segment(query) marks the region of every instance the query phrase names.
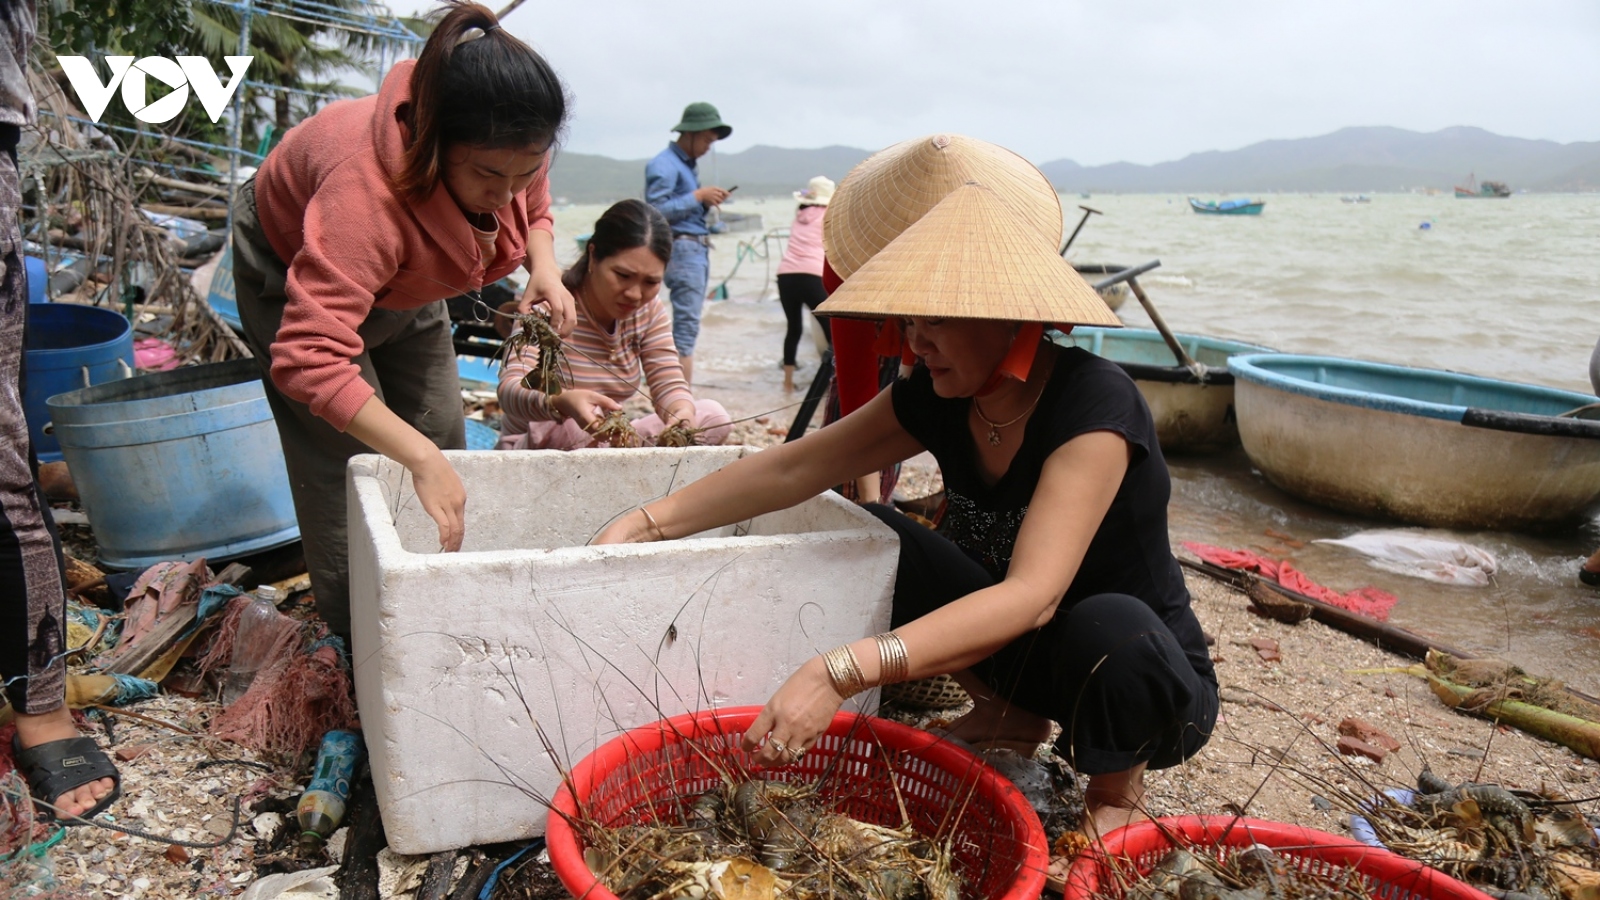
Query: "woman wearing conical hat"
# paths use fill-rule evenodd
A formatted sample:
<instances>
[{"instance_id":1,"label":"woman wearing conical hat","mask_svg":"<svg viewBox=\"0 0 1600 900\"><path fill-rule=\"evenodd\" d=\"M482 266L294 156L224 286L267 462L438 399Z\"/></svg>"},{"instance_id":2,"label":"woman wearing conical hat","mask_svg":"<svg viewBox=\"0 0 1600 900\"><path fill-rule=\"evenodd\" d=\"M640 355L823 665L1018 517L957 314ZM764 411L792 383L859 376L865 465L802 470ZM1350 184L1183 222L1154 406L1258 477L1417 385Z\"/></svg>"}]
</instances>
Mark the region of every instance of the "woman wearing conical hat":
<instances>
[{"instance_id":1,"label":"woman wearing conical hat","mask_svg":"<svg viewBox=\"0 0 1600 900\"><path fill-rule=\"evenodd\" d=\"M1089 828L1101 833L1140 817L1145 769L1171 767L1197 752L1208 738L1218 710L1216 676L1166 531L1170 480L1148 409L1132 381L1114 363L1043 339L1045 325L1120 325L1091 288L1059 257L1060 204L1044 175L1012 153L971 139L943 135L900 144L864 162L838 187L824 225L828 264L843 280L818 314L876 318L900 329L917 365L909 376L827 429L745 459L620 519L599 537L601 542L662 540L690 535L799 503L836 484L929 450L940 465L949 500L937 533L884 506L867 507L901 536L891 631L836 648L803 664L769 701L743 741L760 764L786 764L806 752L847 697L873 686L950 672L975 699L975 709L950 727L950 736L974 743L1001 740L1037 745L1061 727L1054 749L1088 779Z\"/></svg>"}]
</instances>

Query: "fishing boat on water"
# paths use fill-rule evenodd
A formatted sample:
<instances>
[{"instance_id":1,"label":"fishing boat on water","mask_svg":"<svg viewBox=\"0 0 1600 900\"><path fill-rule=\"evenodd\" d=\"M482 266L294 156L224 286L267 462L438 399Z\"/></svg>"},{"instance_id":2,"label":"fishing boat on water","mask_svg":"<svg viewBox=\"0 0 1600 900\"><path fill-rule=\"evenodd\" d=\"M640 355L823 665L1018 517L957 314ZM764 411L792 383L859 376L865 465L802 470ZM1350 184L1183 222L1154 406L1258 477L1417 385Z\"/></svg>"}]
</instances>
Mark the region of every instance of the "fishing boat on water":
<instances>
[{"instance_id":1,"label":"fishing boat on water","mask_svg":"<svg viewBox=\"0 0 1600 900\"><path fill-rule=\"evenodd\" d=\"M1235 380L1235 403L1241 442L1253 465L1274 485L1302 499L1344 511L1433 527L1539 531L1578 525L1600 506L1600 422L1579 418L1597 398L1585 394L1458 373L1330 357L1277 354L1233 357L1228 364Z\"/></svg>"},{"instance_id":2,"label":"fishing boat on water","mask_svg":"<svg viewBox=\"0 0 1600 900\"><path fill-rule=\"evenodd\" d=\"M1234 378L1228 367L1231 356L1274 352L1268 348L1253 344L1184 333L1172 335L1201 369L1197 373L1180 364L1160 333L1152 329L1118 329L1078 327L1068 334L1052 333L1052 339L1061 346L1078 347L1117 363L1134 380L1152 412L1160 445L1166 454L1195 454L1219 452L1240 445L1234 407Z\"/></svg>"},{"instance_id":3,"label":"fishing boat on water","mask_svg":"<svg viewBox=\"0 0 1600 900\"><path fill-rule=\"evenodd\" d=\"M1342 202L1350 204L1362 204L1371 202L1371 198L1363 194L1357 195L1346 195L1341 197Z\"/></svg>"},{"instance_id":4,"label":"fishing boat on water","mask_svg":"<svg viewBox=\"0 0 1600 900\"><path fill-rule=\"evenodd\" d=\"M1265 202L1264 200L1232 199L1219 202L1215 201L1201 201L1191 196L1188 201L1194 212L1204 214L1227 215L1260 215Z\"/></svg>"},{"instance_id":5,"label":"fishing boat on water","mask_svg":"<svg viewBox=\"0 0 1600 900\"><path fill-rule=\"evenodd\" d=\"M1466 185L1455 185L1454 190L1455 197L1459 199L1494 198L1508 198L1513 193L1505 183L1497 181L1488 181L1478 182L1475 177L1475 173L1470 173Z\"/></svg>"}]
</instances>

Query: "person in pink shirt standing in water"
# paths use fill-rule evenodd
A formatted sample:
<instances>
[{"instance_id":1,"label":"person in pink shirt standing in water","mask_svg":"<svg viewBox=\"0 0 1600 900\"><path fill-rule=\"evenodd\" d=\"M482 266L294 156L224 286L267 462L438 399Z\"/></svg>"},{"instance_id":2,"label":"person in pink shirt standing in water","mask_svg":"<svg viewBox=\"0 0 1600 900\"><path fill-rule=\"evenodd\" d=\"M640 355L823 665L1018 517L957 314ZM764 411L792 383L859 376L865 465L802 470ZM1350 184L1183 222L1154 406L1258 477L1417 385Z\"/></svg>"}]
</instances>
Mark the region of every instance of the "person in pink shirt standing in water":
<instances>
[{"instance_id":1,"label":"person in pink shirt standing in water","mask_svg":"<svg viewBox=\"0 0 1600 900\"><path fill-rule=\"evenodd\" d=\"M783 347L784 391L791 392L795 389L794 378L798 345L802 332L805 309L815 310L827 297L822 278L824 259L822 239L823 218L836 184L823 175L811 179L806 190L793 194L800 204L790 231L786 247L777 269L779 299L788 322ZM817 324L825 337L829 337L828 323L818 318Z\"/></svg>"},{"instance_id":2,"label":"person in pink shirt standing in water","mask_svg":"<svg viewBox=\"0 0 1600 900\"><path fill-rule=\"evenodd\" d=\"M568 107L565 88L544 58L502 28L491 10L476 3L452 3L415 61L401 61L388 73L376 95L332 104L290 130L234 201L233 250L238 305L247 341L264 369L268 397L282 442L318 612L337 635L350 634L345 469L352 455L376 451L406 466L418 503L438 524L441 551L459 550L465 531L466 489L441 450L465 448L464 420L445 298L474 292L524 266L531 274L518 311L543 303L558 334L570 333L576 314L554 258L547 171Z\"/></svg>"}]
</instances>

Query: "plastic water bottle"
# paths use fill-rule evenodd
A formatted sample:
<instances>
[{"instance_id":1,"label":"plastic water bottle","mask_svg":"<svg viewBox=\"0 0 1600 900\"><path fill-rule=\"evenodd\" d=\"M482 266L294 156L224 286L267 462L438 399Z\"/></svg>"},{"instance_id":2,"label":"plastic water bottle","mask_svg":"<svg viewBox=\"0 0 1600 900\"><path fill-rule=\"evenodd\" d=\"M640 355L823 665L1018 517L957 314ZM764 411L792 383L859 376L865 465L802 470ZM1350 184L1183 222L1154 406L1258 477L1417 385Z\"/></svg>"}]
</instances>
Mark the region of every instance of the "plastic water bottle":
<instances>
[{"instance_id":1,"label":"plastic water bottle","mask_svg":"<svg viewBox=\"0 0 1600 900\"><path fill-rule=\"evenodd\" d=\"M333 730L324 737L314 767L313 776L297 807L297 818L302 831L300 841L302 849L311 849L327 839L342 823L350 793L351 782L364 749L360 735L346 730Z\"/></svg>"},{"instance_id":2,"label":"plastic water bottle","mask_svg":"<svg viewBox=\"0 0 1600 900\"><path fill-rule=\"evenodd\" d=\"M280 592L270 584L257 587L253 600L240 617L233 645L233 654L224 681L222 702L226 707L237 701L249 688L271 649L270 642L266 639L280 615L276 606Z\"/></svg>"}]
</instances>

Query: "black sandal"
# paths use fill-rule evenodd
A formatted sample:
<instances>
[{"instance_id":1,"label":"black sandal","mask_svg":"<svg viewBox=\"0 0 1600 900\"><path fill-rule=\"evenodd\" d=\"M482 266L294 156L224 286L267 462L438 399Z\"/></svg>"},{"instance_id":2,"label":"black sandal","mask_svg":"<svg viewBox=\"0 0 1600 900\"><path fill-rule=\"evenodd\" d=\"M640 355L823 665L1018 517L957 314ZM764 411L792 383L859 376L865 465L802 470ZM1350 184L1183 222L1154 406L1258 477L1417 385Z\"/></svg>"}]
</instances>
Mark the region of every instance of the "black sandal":
<instances>
[{"instance_id":1,"label":"black sandal","mask_svg":"<svg viewBox=\"0 0 1600 900\"><path fill-rule=\"evenodd\" d=\"M77 825L110 807L120 796L120 774L114 765L92 738L76 737L49 742L27 749L22 749L19 739L14 739L15 766L25 774L37 808L62 825ZM103 778L111 778L114 782L112 790L94 806L76 817L61 817L54 809L53 802L63 794Z\"/></svg>"},{"instance_id":2,"label":"black sandal","mask_svg":"<svg viewBox=\"0 0 1600 900\"><path fill-rule=\"evenodd\" d=\"M1593 587L1600 587L1600 572L1595 572L1591 571L1585 566L1581 565L1579 571L1579 580L1584 584Z\"/></svg>"}]
</instances>

